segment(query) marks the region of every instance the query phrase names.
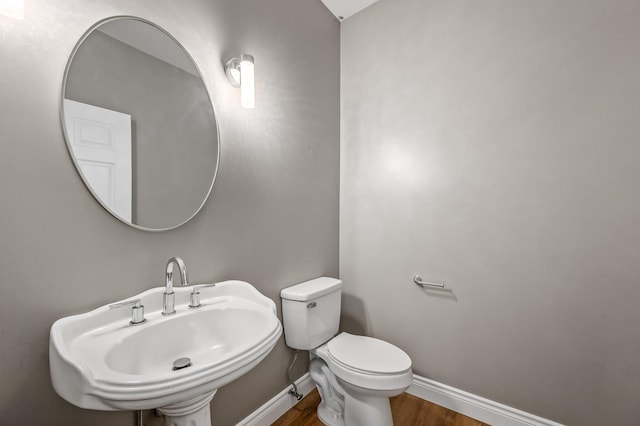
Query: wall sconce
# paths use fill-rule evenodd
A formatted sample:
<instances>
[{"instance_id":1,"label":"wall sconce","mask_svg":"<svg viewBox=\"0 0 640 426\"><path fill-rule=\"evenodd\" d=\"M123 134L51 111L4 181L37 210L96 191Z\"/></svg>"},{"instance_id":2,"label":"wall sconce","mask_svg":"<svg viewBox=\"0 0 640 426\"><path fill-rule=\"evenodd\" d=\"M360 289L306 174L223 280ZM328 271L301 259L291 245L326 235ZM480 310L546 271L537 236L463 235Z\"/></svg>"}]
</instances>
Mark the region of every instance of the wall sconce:
<instances>
[{"instance_id":1,"label":"wall sconce","mask_svg":"<svg viewBox=\"0 0 640 426\"><path fill-rule=\"evenodd\" d=\"M254 59L253 55L243 54L238 58L233 58L226 62L225 67L225 72L230 82L233 87L240 87L241 91L241 105L245 108L254 108L255 106L254 64Z\"/></svg>"}]
</instances>

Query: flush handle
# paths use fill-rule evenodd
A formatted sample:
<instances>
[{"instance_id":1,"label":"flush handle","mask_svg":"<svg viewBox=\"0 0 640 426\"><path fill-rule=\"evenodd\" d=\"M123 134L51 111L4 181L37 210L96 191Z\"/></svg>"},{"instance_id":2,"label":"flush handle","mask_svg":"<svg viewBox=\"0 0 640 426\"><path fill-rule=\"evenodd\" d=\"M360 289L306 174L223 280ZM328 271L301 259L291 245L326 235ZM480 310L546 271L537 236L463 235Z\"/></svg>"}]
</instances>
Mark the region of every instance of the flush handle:
<instances>
[{"instance_id":1,"label":"flush handle","mask_svg":"<svg viewBox=\"0 0 640 426\"><path fill-rule=\"evenodd\" d=\"M307 309L315 308L317 306L316 302L311 302L307 304Z\"/></svg>"}]
</instances>

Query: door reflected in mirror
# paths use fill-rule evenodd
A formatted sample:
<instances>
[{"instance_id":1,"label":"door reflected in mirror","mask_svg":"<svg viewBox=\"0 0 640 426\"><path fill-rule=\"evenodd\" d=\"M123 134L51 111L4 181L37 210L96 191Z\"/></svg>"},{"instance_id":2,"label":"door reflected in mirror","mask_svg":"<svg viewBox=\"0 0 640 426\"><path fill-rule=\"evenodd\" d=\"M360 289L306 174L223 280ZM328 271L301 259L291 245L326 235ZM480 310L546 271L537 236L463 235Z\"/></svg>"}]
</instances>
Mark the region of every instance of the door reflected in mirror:
<instances>
[{"instance_id":1,"label":"door reflected in mirror","mask_svg":"<svg viewBox=\"0 0 640 426\"><path fill-rule=\"evenodd\" d=\"M201 75L188 53L173 37L155 24L135 17L113 17L97 23L78 42L67 65L63 85L62 121L70 154L81 177L95 198L114 216L136 228L153 231L171 229L185 223L199 211L207 199L216 176L219 158L219 135L212 103Z\"/></svg>"}]
</instances>

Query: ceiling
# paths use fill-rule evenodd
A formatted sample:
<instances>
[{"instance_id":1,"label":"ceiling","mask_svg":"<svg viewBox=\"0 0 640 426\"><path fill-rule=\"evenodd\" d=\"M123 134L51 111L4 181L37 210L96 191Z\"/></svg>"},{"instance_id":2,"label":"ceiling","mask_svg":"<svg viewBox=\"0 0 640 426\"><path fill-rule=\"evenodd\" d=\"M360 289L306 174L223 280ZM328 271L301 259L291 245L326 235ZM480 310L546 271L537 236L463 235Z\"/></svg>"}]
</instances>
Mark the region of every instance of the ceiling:
<instances>
[{"instance_id":1,"label":"ceiling","mask_svg":"<svg viewBox=\"0 0 640 426\"><path fill-rule=\"evenodd\" d=\"M375 3L380 0L321 0L330 11L341 21L346 19L369 6Z\"/></svg>"}]
</instances>

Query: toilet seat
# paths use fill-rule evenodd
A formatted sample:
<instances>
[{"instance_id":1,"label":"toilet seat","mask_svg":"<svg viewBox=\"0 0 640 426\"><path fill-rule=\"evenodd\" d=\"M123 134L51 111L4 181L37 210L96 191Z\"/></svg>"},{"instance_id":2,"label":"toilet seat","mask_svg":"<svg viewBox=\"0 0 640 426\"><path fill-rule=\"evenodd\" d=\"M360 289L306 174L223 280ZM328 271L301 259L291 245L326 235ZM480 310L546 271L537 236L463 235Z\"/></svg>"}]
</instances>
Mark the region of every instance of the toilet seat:
<instances>
[{"instance_id":1,"label":"toilet seat","mask_svg":"<svg viewBox=\"0 0 640 426\"><path fill-rule=\"evenodd\" d=\"M385 341L371 337L365 336L358 336L343 332L327 343L328 353L337 362L341 364L346 368L349 368L365 374L396 374L401 373L411 368L411 360L407 354L399 348Z\"/></svg>"},{"instance_id":2,"label":"toilet seat","mask_svg":"<svg viewBox=\"0 0 640 426\"><path fill-rule=\"evenodd\" d=\"M336 377L361 388L384 391L398 389L405 389L413 382L413 376L411 368L411 360L405 352L390 343L370 337L352 335L348 333L341 333L326 344L316 350L316 354L322 358Z\"/></svg>"}]
</instances>

